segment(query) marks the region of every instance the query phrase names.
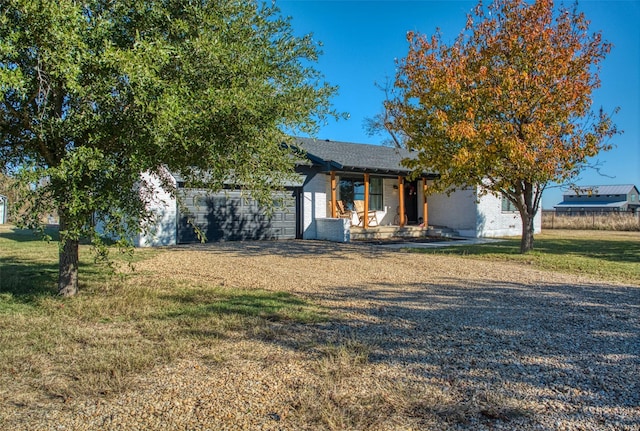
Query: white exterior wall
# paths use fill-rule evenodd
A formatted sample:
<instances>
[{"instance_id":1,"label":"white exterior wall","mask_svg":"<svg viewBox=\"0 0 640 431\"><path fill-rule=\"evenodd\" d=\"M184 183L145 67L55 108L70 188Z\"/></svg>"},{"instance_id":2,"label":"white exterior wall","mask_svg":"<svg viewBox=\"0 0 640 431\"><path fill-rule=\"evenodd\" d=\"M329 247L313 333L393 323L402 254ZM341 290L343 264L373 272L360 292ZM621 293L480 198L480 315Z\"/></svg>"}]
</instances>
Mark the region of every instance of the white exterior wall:
<instances>
[{"instance_id":1,"label":"white exterior wall","mask_svg":"<svg viewBox=\"0 0 640 431\"><path fill-rule=\"evenodd\" d=\"M323 218L327 218L327 208L328 204L327 194L330 188L330 176L321 173L311 176L310 174L307 181L304 185L303 192L303 213L304 217L303 224L303 239L317 239L317 234L316 219Z\"/></svg>"},{"instance_id":2,"label":"white exterior wall","mask_svg":"<svg viewBox=\"0 0 640 431\"><path fill-rule=\"evenodd\" d=\"M519 212L502 212L502 198L491 194L487 194L481 198L478 204L477 219L477 237L491 237L518 236L522 234L522 221ZM542 221L541 211L538 211L534 220L534 233L540 233Z\"/></svg>"},{"instance_id":3,"label":"white exterior wall","mask_svg":"<svg viewBox=\"0 0 640 431\"><path fill-rule=\"evenodd\" d=\"M175 245L177 237L177 203L175 199L161 187L160 182L158 178L149 174L143 174L141 178L149 184L149 189L141 189L140 192L146 194L148 200L147 207L153 214L153 221L147 226L143 226L144 230L134 241L135 246L140 247L160 246Z\"/></svg>"},{"instance_id":4,"label":"white exterior wall","mask_svg":"<svg viewBox=\"0 0 640 431\"><path fill-rule=\"evenodd\" d=\"M350 222L348 219L338 218L322 218L316 220L316 227L317 239L322 240L326 240L336 242L350 242Z\"/></svg>"},{"instance_id":5,"label":"white exterior wall","mask_svg":"<svg viewBox=\"0 0 640 431\"><path fill-rule=\"evenodd\" d=\"M457 190L448 196L443 193L428 195L427 199L428 207L428 225L435 226L447 227L456 230L461 236L472 237L476 237L476 215L477 211L476 204L476 196L473 189Z\"/></svg>"},{"instance_id":6,"label":"white exterior wall","mask_svg":"<svg viewBox=\"0 0 640 431\"><path fill-rule=\"evenodd\" d=\"M522 235L522 221L518 212L502 212L502 198L489 194L478 198L473 189L458 190L449 196L442 194L428 195L429 225L444 226L456 230L461 236L470 237L492 237L515 236ZM534 231L538 234L541 230L542 219L540 210L534 220Z\"/></svg>"},{"instance_id":7,"label":"white exterior wall","mask_svg":"<svg viewBox=\"0 0 640 431\"><path fill-rule=\"evenodd\" d=\"M384 226L393 224L399 204L398 182L397 179L387 178L383 178L383 206L384 210L375 212L380 226Z\"/></svg>"}]
</instances>

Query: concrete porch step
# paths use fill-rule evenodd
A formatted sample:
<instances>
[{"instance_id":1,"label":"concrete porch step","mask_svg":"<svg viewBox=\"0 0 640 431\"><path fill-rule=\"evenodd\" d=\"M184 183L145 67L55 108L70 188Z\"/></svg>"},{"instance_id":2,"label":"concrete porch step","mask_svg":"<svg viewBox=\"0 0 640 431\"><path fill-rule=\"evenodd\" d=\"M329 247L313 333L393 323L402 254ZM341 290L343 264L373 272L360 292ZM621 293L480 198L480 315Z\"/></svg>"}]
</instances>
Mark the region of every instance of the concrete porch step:
<instances>
[{"instance_id":1,"label":"concrete porch step","mask_svg":"<svg viewBox=\"0 0 640 431\"><path fill-rule=\"evenodd\" d=\"M428 226L430 227L410 226L401 227L399 226L376 226L365 229L361 227L351 226L351 240L365 240L395 238L409 238L432 237L451 238L459 236L457 232L451 229L444 227Z\"/></svg>"},{"instance_id":2,"label":"concrete porch step","mask_svg":"<svg viewBox=\"0 0 640 431\"><path fill-rule=\"evenodd\" d=\"M458 232L452 229L447 227L433 226L429 226L426 236L432 237L447 238L454 238L460 236Z\"/></svg>"}]
</instances>

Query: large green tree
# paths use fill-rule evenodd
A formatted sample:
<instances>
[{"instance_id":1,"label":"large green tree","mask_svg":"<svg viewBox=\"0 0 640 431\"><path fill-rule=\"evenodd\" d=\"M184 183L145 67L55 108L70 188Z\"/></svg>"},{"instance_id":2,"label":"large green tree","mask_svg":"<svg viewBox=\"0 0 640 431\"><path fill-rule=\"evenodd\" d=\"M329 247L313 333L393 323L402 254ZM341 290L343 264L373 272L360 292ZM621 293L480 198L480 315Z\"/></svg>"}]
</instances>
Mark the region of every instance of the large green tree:
<instances>
[{"instance_id":1,"label":"large green tree","mask_svg":"<svg viewBox=\"0 0 640 431\"><path fill-rule=\"evenodd\" d=\"M98 222L116 238L131 238L150 216L144 205L149 198L141 172L153 173L168 191L175 192L166 171L178 172L189 182L215 191L227 180L243 186L258 200L268 203L271 190L292 173L293 160L281 144L286 138L285 132L313 130L331 111L329 99L336 89L326 84L313 66L320 52L310 36L295 37L289 19L283 18L276 7L256 1L216 0L5 0L0 3L0 169L32 186L23 203L28 210L25 225L35 227L42 213L56 209L60 218L59 294L74 295L78 288L78 243L83 238L101 241L93 226Z\"/></svg>"},{"instance_id":2,"label":"large green tree","mask_svg":"<svg viewBox=\"0 0 640 431\"><path fill-rule=\"evenodd\" d=\"M385 104L385 114L377 117L378 125L393 133L396 141L417 152L417 158L408 164L415 169L440 172L434 190L450 190L456 187L479 187L482 193L493 193L506 197L519 211L523 223L521 253L533 249L534 218L539 209L542 193L549 183L571 181L597 152L610 148L608 139L617 132L608 114L592 112L592 92L600 86L599 66L611 48L599 32L590 32L588 19L574 7L555 9L552 1L496 0L487 7L480 3L468 20L466 27L452 44L445 43L439 33L431 37L412 32L408 33L409 53L399 64L394 89Z\"/></svg>"}]
</instances>

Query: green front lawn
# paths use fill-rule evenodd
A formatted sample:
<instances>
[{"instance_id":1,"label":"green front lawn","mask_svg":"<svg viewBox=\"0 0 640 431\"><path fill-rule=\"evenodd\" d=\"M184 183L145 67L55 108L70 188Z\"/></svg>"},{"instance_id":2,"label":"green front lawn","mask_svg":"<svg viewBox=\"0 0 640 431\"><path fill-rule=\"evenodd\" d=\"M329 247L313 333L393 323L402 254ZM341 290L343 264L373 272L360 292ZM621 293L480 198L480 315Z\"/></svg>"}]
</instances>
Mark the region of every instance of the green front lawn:
<instances>
[{"instance_id":1,"label":"green front lawn","mask_svg":"<svg viewBox=\"0 0 640 431\"><path fill-rule=\"evenodd\" d=\"M519 253L520 238L507 238L500 242L467 246L455 246L438 249L411 249L410 252L456 255L479 259L511 261L529 265L534 265L539 268L552 271L591 275L607 280L636 284L640 284L640 232L574 231L570 230L547 230L535 236L534 251L523 255Z\"/></svg>"}]
</instances>

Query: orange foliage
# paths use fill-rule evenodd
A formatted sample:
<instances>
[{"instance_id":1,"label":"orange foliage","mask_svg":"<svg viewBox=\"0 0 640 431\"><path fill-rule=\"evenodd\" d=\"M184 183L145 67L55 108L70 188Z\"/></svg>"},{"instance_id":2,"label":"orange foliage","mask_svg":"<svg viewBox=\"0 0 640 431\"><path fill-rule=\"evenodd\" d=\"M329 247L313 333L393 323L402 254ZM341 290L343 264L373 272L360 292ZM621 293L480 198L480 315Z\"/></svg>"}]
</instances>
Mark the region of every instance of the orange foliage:
<instances>
[{"instance_id":1,"label":"orange foliage","mask_svg":"<svg viewBox=\"0 0 640 431\"><path fill-rule=\"evenodd\" d=\"M576 8L555 10L552 0L539 0L532 4L522 0L495 0L490 6L479 4L468 18L466 27L451 45L444 44L439 32L430 37L414 32L408 32L409 52L399 63L395 86L397 98L386 101L385 106L392 119L391 130L404 137L407 147L418 151L418 162L408 163L411 168L441 172L441 178L436 187L442 189L465 185L483 185L488 191L501 193L514 202L522 215L536 215L542 192L548 183L569 181L597 152L611 148L607 142L617 131L608 115L592 113L592 91L600 86L599 65L612 48L599 33L590 33L588 20Z\"/></svg>"}]
</instances>

